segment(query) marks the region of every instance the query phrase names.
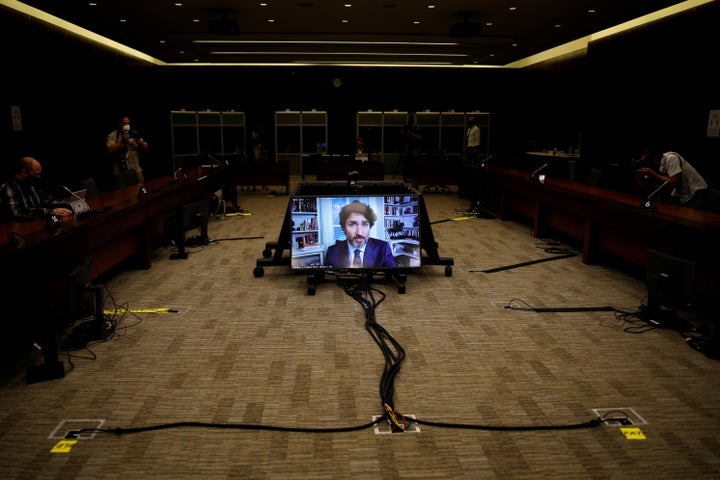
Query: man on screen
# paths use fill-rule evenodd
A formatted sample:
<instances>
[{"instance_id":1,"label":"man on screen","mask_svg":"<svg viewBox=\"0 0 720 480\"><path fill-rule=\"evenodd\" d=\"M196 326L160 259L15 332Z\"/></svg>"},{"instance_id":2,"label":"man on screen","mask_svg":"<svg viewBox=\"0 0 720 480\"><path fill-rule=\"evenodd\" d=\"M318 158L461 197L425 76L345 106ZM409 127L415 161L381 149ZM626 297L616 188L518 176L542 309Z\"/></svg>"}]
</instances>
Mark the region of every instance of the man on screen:
<instances>
[{"instance_id":1,"label":"man on screen","mask_svg":"<svg viewBox=\"0 0 720 480\"><path fill-rule=\"evenodd\" d=\"M369 236L371 230L378 217L370 206L359 201L355 200L341 209L339 216L340 224L346 236L346 240L338 240L335 244L328 247L325 260L326 264L335 268L397 268L389 243Z\"/></svg>"}]
</instances>

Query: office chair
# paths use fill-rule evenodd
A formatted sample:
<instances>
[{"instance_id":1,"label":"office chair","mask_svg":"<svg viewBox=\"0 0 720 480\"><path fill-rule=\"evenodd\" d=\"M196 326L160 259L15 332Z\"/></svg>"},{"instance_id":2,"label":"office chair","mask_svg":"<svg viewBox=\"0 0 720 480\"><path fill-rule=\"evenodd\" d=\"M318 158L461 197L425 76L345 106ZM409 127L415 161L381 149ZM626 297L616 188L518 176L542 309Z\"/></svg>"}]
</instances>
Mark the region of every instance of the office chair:
<instances>
[{"instance_id":1,"label":"office chair","mask_svg":"<svg viewBox=\"0 0 720 480\"><path fill-rule=\"evenodd\" d=\"M93 177L79 181L83 188L87 190L86 198L92 198L98 196L101 192L101 191Z\"/></svg>"},{"instance_id":2,"label":"office chair","mask_svg":"<svg viewBox=\"0 0 720 480\"><path fill-rule=\"evenodd\" d=\"M89 257L78 259L72 259L70 265L72 270L60 273L51 283L50 299L40 308L45 310L44 318L39 319L41 326L41 337L44 364L28 367L26 374L27 384L64 377L64 367L58 356L57 328L66 327L83 318L92 317L73 327L70 334L60 344L61 348L68 351L84 349L89 342L106 340L115 332L115 322L105 315L103 291L105 285L92 282L92 263Z\"/></svg>"},{"instance_id":3,"label":"office chair","mask_svg":"<svg viewBox=\"0 0 720 480\"><path fill-rule=\"evenodd\" d=\"M595 168L591 168L585 183L591 186L600 186L601 181L603 173L602 169Z\"/></svg>"},{"instance_id":4,"label":"office chair","mask_svg":"<svg viewBox=\"0 0 720 480\"><path fill-rule=\"evenodd\" d=\"M185 248L187 244L196 245L207 245L210 240L208 236L209 204L209 199L203 199L201 200L179 206L176 210L174 217L169 219L166 223L166 228L169 228L175 238L174 240L178 248L178 252L170 255L170 260L183 259L188 259L188 253ZM200 233L196 236L186 240L186 232L194 229L199 229Z\"/></svg>"},{"instance_id":5,"label":"office chair","mask_svg":"<svg viewBox=\"0 0 720 480\"><path fill-rule=\"evenodd\" d=\"M720 213L720 189L708 187L705 194L705 197L700 208L707 211L718 213Z\"/></svg>"}]
</instances>

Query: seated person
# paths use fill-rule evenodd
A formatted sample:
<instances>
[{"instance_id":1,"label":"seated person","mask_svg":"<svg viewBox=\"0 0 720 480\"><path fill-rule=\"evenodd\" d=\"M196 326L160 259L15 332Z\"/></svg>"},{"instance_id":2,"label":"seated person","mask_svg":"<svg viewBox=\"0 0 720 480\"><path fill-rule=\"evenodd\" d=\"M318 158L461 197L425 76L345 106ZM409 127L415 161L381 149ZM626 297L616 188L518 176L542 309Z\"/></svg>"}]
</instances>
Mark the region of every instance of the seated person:
<instances>
[{"instance_id":1,"label":"seated person","mask_svg":"<svg viewBox=\"0 0 720 480\"><path fill-rule=\"evenodd\" d=\"M390 245L387 241L372 238L368 235L378 217L369 205L355 200L342 208L339 214L340 224L346 236L346 240L338 240L335 244L328 247L325 259L326 264L335 268L393 268L397 267Z\"/></svg>"},{"instance_id":2,"label":"seated person","mask_svg":"<svg viewBox=\"0 0 720 480\"><path fill-rule=\"evenodd\" d=\"M356 139L356 144L354 156L355 160L366 161L370 161L370 153L369 149L365 144L364 140L361 136Z\"/></svg>"},{"instance_id":3,"label":"seated person","mask_svg":"<svg viewBox=\"0 0 720 480\"><path fill-rule=\"evenodd\" d=\"M663 153L653 148L647 148L641 153L640 161L647 165L635 170L635 178L640 188L647 192L651 192L664 183L663 191L669 191L671 199L681 205L693 208L700 208L708 186L703 178L692 165L677 153L670 151Z\"/></svg>"},{"instance_id":4,"label":"seated person","mask_svg":"<svg viewBox=\"0 0 720 480\"><path fill-rule=\"evenodd\" d=\"M74 213L69 203L64 200L57 199L44 192L40 187L42 167L39 161L31 157L23 157L17 162L14 176L2 185L0 192L3 220L31 220L48 217L53 214L59 217L70 216Z\"/></svg>"}]
</instances>

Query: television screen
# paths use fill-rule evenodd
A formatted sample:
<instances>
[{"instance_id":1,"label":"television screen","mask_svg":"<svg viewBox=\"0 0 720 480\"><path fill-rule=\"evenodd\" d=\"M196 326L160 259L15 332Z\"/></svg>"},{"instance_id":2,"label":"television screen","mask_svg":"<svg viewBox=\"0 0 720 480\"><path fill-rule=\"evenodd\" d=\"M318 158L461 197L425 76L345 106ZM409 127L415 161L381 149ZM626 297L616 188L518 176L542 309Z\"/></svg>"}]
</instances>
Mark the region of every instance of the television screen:
<instances>
[{"instance_id":1,"label":"television screen","mask_svg":"<svg viewBox=\"0 0 720 480\"><path fill-rule=\"evenodd\" d=\"M359 192L328 195L300 195L291 197L290 203L291 235L291 268L295 270L325 269L338 270L383 270L400 268L404 269L421 267L420 209L419 194L407 193L400 195L363 194Z\"/></svg>"}]
</instances>

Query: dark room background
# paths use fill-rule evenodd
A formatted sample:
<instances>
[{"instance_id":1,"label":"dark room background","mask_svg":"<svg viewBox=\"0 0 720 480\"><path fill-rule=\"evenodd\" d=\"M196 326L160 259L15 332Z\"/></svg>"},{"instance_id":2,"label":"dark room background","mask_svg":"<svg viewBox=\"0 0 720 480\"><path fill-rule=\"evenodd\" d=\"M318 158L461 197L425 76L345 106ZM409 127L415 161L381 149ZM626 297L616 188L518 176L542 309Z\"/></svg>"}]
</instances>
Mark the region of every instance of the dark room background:
<instances>
[{"instance_id":1,"label":"dark room background","mask_svg":"<svg viewBox=\"0 0 720 480\"><path fill-rule=\"evenodd\" d=\"M531 148L573 148L581 141L581 162L584 168L631 161L644 145L655 144L680 152L705 176L711 186L720 186L720 139L706 136L709 110L720 109L720 95L715 76L714 28L720 11L716 1L697 9L591 44L587 52L522 69L469 69L301 67L297 68L159 67L139 62L68 34L23 15L3 10L3 42L8 68L4 70L3 109L3 173L7 173L10 163L21 155L34 155L42 162L47 175L61 182L108 175L109 164L105 151L105 138L123 115L130 115L135 130L141 131L152 148L143 164L149 177L172 173L170 111L181 110L245 111L248 127L259 123L272 130L275 110L319 110L328 111L328 136L335 145L354 142L356 112L370 109L378 111L490 111L491 150L498 162L513 162ZM20 107L23 131L12 131L11 106ZM343 80L340 87L333 86L334 77Z\"/></svg>"}]
</instances>

